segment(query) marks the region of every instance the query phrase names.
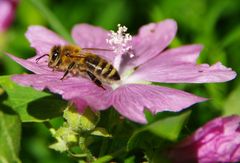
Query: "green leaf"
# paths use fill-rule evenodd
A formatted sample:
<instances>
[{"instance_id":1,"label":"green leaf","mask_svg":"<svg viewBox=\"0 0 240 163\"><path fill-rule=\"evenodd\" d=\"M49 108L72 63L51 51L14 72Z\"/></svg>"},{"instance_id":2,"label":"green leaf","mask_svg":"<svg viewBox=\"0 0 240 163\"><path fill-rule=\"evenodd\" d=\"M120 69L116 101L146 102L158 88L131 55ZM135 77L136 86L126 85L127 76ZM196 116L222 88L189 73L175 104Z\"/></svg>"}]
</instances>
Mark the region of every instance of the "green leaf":
<instances>
[{"instance_id":1,"label":"green leaf","mask_svg":"<svg viewBox=\"0 0 240 163\"><path fill-rule=\"evenodd\" d=\"M137 149L144 149L144 151L150 151L154 149L163 148L165 147L164 140L160 137L159 137L152 133L147 130L142 130L144 131L138 131L133 134L130 138L127 144L127 150L130 151L136 148Z\"/></svg>"},{"instance_id":2,"label":"green leaf","mask_svg":"<svg viewBox=\"0 0 240 163\"><path fill-rule=\"evenodd\" d=\"M45 92L41 92L29 87L23 87L18 85L11 81L10 76L1 76L0 79L0 85L6 92L8 96L8 98L2 102L4 104L10 107L19 114L20 118L21 118L22 122L40 122L48 120L54 117L61 116L62 112L66 105L66 102L60 99L60 97L51 96L51 94Z\"/></svg>"},{"instance_id":3,"label":"green leaf","mask_svg":"<svg viewBox=\"0 0 240 163\"><path fill-rule=\"evenodd\" d=\"M16 114L11 110L7 108L2 108L4 107L0 106L0 150L0 162L3 163L17 162L21 162L18 157L19 150L20 146L21 126L21 123L19 118L17 114Z\"/></svg>"},{"instance_id":4,"label":"green leaf","mask_svg":"<svg viewBox=\"0 0 240 163\"><path fill-rule=\"evenodd\" d=\"M112 135L108 133L106 129L105 128L97 127L96 127L92 133L91 131L91 135L99 136L104 137L112 137Z\"/></svg>"},{"instance_id":5,"label":"green leaf","mask_svg":"<svg viewBox=\"0 0 240 163\"><path fill-rule=\"evenodd\" d=\"M240 107L239 109L240 103L240 84L230 95L226 100L225 104L224 105L223 115L229 115L236 114L240 114Z\"/></svg>"},{"instance_id":6,"label":"green leaf","mask_svg":"<svg viewBox=\"0 0 240 163\"><path fill-rule=\"evenodd\" d=\"M62 114L64 110L67 106L67 102L63 100L58 96L54 96L50 95L52 96L48 96L40 98L31 102L27 105L27 114L34 118L34 122L37 118L37 121L41 122L42 121L46 121L59 116L62 116ZM28 119L25 120L29 121Z\"/></svg>"},{"instance_id":7,"label":"green leaf","mask_svg":"<svg viewBox=\"0 0 240 163\"><path fill-rule=\"evenodd\" d=\"M173 141L177 139L179 134L181 130L183 125L188 117L190 115L191 111L188 111L181 114L167 117L157 121L153 123L146 127L146 129L155 134L159 136Z\"/></svg>"},{"instance_id":8,"label":"green leaf","mask_svg":"<svg viewBox=\"0 0 240 163\"><path fill-rule=\"evenodd\" d=\"M158 119L158 120L154 122L149 124L142 128L135 131L135 132L130 138L127 145L127 149L130 150L140 145L139 143L146 141L143 139L149 139L149 133L151 133L156 136L153 136L153 141L155 138L160 142L161 139L159 138L166 139L171 141L175 141L177 139L184 124L189 115L190 115L191 111L184 111L186 112L178 113L172 113L166 112L160 113L154 117Z\"/></svg>"}]
</instances>

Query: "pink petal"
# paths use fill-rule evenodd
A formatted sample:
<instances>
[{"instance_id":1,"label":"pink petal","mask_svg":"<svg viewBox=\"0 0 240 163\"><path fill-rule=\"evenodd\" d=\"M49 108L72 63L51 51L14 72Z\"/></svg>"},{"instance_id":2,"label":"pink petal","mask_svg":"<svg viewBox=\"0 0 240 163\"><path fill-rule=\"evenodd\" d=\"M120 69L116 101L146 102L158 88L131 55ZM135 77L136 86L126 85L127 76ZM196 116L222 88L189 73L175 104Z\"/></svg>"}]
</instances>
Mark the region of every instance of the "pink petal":
<instances>
[{"instance_id":1,"label":"pink petal","mask_svg":"<svg viewBox=\"0 0 240 163\"><path fill-rule=\"evenodd\" d=\"M112 99L112 104L120 114L136 122L143 123L147 123L144 114L144 108L149 109L154 114L158 112L167 111L171 111L176 112L188 107L196 103L201 102L207 100L204 98L202 98L182 91L164 87L150 85L134 84L128 84L120 87L113 92Z\"/></svg>"},{"instance_id":2,"label":"pink petal","mask_svg":"<svg viewBox=\"0 0 240 163\"><path fill-rule=\"evenodd\" d=\"M111 48L106 42L107 37L108 39L108 34L109 32L101 28L86 24L78 24L77 26L76 24L72 30L72 36L74 40L80 47L85 48L97 48L108 49L110 50ZM112 62L115 56L116 55L112 52L104 51L96 50L98 51L91 51L93 52L99 55L100 55L109 61L111 61Z\"/></svg>"},{"instance_id":3,"label":"pink petal","mask_svg":"<svg viewBox=\"0 0 240 163\"><path fill-rule=\"evenodd\" d=\"M170 19L165 20L159 23L151 23L140 28L139 34L137 36L133 37L133 47L136 59L132 58L132 63L129 63L137 66L147 61L157 55L164 49L168 46L175 36L177 29L177 25L175 21Z\"/></svg>"},{"instance_id":4,"label":"pink petal","mask_svg":"<svg viewBox=\"0 0 240 163\"><path fill-rule=\"evenodd\" d=\"M71 100L79 106L81 105L77 102L77 103L76 102L76 99L84 101L91 107L94 109L99 110L105 109L109 107L110 105L108 98L112 90L106 86L103 86L107 89L105 90L97 86L91 81L87 79L80 77L70 77L64 80L60 80L61 76L62 75L56 74L32 74L30 75L15 75L12 79L17 83L26 86L31 86L38 90L49 89L51 92L60 94L63 98L67 100Z\"/></svg>"},{"instance_id":5,"label":"pink petal","mask_svg":"<svg viewBox=\"0 0 240 163\"><path fill-rule=\"evenodd\" d=\"M225 67L219 62L211 66L204 64L197 65L196 60L202 48L201 46L197 45L192 45L188 46L181 46L183 47L168 50L162 53L153 59L142 65L141 65L129 79L130 83L139 80L143 80L155 82L176 83L199 83L218 82L222 82L230 80L236 77L236 73L230 68Z\"/></svg>"},{"instance_id":6,"label":"pink petal","mask_svg":"<svg viewBox=\"0 0 240 163\"><path fill-rule=\"evenodd\" d=\"M32 58L27 60L16 57L10 54L7 54L8 56L22 66L31 71L37 74L49 74L53 73L51 69L47 67L47 63L44 62L42 58L42 60L40 60L37 64L35 60L36 57ZM59 72L53 72L56 74L61 73Z\"/></svg>"},{"instance_id":7,"label":"pink petal","mask_svg":"<svg viewBox=\"0 0 240 163\"><path fill-rule=\"evenodd\" d=\"M38 55L48 54L53 46L56 45L63 45L68 44L63 38L59 36L55 33L48 29L42 26L30 26L27 31L26 34L27 39L30 41L32 47L36 49Z\"/></svg>"}]
</instances>

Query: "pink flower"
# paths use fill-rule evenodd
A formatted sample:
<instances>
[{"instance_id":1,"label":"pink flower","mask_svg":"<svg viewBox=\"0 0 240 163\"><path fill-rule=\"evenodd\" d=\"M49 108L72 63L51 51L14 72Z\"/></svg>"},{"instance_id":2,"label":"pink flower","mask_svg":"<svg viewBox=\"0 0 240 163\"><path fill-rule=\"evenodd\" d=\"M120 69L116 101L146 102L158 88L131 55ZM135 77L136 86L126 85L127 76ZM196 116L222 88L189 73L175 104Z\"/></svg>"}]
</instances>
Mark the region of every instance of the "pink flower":
<instances>
[{"instance_id":1,"label":"pink flower","mask_svg":"<svg viewBox=\"0 0 240 163\"><path fill-rule=\"evenodd\" d=\"M171 158L173 158L174 162L194 162L205 163L228 162L236 162L240 161L240 116L231 116L227 117L220 117L213 120L209 122L202 127L197 130L197 131L177 145L170 153Z\"/></svg>"},{"instance_id":2,"label":"pink flower","mask_svg":"<svg viewBox=\"0 0 240 163\"><path fill-rule=\"evenodd\" d=\"M224 67L220 62L212 66L206 64L196 65L196 60L202 48L202 45L189 45L163 51L169 44L175 36L177 28L176 22L172 20L166 20L159 23L152 23L141 27L138 35L131 37L125 33L125 27L120 27L118 33L107 31L99 27L95 27L87 24L80 24L75 26L72 31L72 36L76 44L82 47L87 48L92 47L109 49L114 47L115 52L97 51L96 53L104 58L114 65L119 71L121 78L121 82L111 85L104 85L106 91L97 86L89 79L82 77L73 77L69 76L66 80L59 80L63 74L62 72L53 72L47 65L47 57L41 59L37 65L35 59L40 56L49 52L54 45L63 45L68 44L65 40L49 30L40 26L34 26L30 27L26 34L27 37L30 42L32 47L36 49L37 53L35 57L25 60L10 55L11 58L35 74L25 75L17 75L13 77L13 80L20 84L27 86L31 86L38 90L42 90L46 88L55 93L61 94L64 99L71 100L78 106L81 111L88 105L95 110L103 110L112 106L122 115L136 122L142 123L146 123L144 112L145 107L153 113L165 111L171 111L176 112L207 99L200 97L182 91L160 86L149 85L150 82L185 83L220 82L227 81L235 78L236 73L229 68ZM120 45L122 45L122 49L118 50Z\"/></svg>"},{"instance_id":3,"label":"pink flower","mask_svg":"<svg viewBox=\"0 0 240 163\"><path fill-rule=\"evenodd\" d=\"M0 32L4 32L11 24L15 16L15 12L18 2L18 0L0 0Z\"/></svg>"}]
</instances>

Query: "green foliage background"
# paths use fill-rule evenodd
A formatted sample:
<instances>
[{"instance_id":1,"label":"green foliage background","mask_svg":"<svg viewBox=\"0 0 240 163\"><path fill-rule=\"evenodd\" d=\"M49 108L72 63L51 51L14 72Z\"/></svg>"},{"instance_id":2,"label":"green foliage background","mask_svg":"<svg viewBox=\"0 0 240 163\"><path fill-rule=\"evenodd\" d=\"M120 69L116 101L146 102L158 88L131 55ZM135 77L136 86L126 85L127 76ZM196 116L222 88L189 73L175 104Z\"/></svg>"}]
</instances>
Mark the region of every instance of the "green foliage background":
<instances>
[{"instance_id":1,"label":"green foliage background","mask_svg":"<svg viewBox=\"0 0 240 163\"><path fill-rule=\"evenodd\" d=\"M112 1L104 0L70 0L66 1L62 0L22 0L17 9L16 18L10 30L0 36L0 50L8 52L23 58L27 58L34 55L34 50L29 47L29 43L24 36L25 32L30 25L39 24L46 26L62 34L66 39L70 39L69 36L71 29L76 23L87 23L103 27L107 29L116 29L116 25L120 23L126 25L132 34L136 33L139 27L150 22L156 22L168 18L172 18L176 20L178 24L178 32L176 37L170 46L175 47L185 44L199 43L205 45L198 62L201 63L206 62L212 64L218 61L223 62L226 66L231 67L238 73L240 73L240 1L236 0L198 0L194 1L190 0L135 0L116 0ZM152 123L146 126L141 126L128 121L117 121L112 124L107 117L118 117L118 114L112 110L104 112L100 124L109 130L113 135L113 139L109 140L102 137L97 144L102 148L91 147L99 157L105 156L102 160L112 157L106 154L117 152L113 149L120 147L128 148L130 152L124 152L120 154L116 153L116 160L120 160L128 163L144 160L144 154L148 156L153 163L163 159L159 154L164 147L188 135L205 123L216 116L236 114L240 114L240 87L238 76L235 80L221 84L180 84L172 85L164 84L167 86L185 90L204 97L210 97L209 101L191 107L192 112L188 111L182 113L178 116L174 114L167 115L163 114L153 117L148 112L146 115ZM51 119L55 116L43 116L39 111L46 112L47 109L55 110L54 115L60 114L61 108L66 103L57 96L17 86L6 77L0 77L0 149L5 149L0 151L0 156L4 156L14 162L19 162L18 156L25 163L38 162L36 163L65 162L74 162L74 160L66 156L49 149L48 145L54 141L51 137L47 128L41 123L33 123L52 119L51 122L55 127L62 123L62 118ZM0 75L18 74L28 72L5 56L0 52ZM183 119L187 115L188 121L183 126ZM5 141L6 137L9 138L5 145L1 143ZM18 139L21 133L21 146ZM54 105L45 106L48 102ZM29 112L33 115L29 118ZM181 124L180 127L173 124ZM20 119L23 122L29 123L20 123ZM167 116L171 118L164 119Z\"/></svg>"}]
</instances>

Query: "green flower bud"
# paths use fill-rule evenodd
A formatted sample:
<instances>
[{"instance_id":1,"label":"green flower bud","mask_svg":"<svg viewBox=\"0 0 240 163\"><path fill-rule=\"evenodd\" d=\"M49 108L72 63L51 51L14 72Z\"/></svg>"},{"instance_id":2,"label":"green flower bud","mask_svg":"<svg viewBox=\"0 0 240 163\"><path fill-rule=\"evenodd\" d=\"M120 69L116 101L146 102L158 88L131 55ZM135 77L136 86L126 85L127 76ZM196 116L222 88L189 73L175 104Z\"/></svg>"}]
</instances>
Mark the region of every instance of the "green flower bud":
<instances>
[{"instance_id":1,"label":"green flower bud","mask_svg":"<svg viewBox=\"0 0 240 163\"><path fill-rule=\"evenodd\" d=\"M83 114L81 114L78 112L76 110L72 105L71 107L69 107L64 111L64 115L63 115L67 122L69 126L73 131L80 132L90 131L94 129L99 120L99 114L98 112L94 112L90 109L86 109Z\"/></svg>"},{"instance_id":2,"label":"green flower bud","mask_svg":"<svg viewBox=\"0 0 240 163\"><path fill-rule=\"evenodd\" d=\"M55 143L49 146L49 148L53 149L60 152L64 152L68 150L68 147L65 141L61 139L57 139L59 140Z\"/></svg>"},{"instance_id":3,"label":"green flower bud","mask_svg":"<svg viewBox=\"0 0 240 163\"><path fill-rule=\"evenodd\" d=\"M76 143L77 141L77 133L72 130L71 128L66 125L64 126L59 128L56 132L55 137L62 137L60 138L68 144L71 143Z\"/></svg>"}]
</instances>

